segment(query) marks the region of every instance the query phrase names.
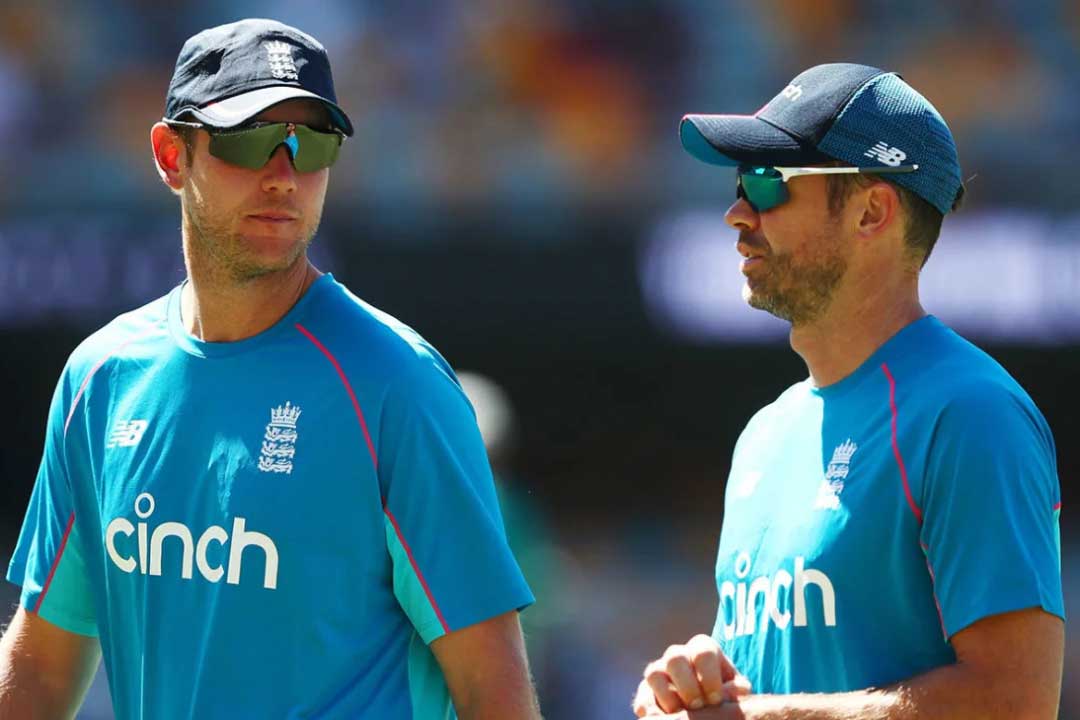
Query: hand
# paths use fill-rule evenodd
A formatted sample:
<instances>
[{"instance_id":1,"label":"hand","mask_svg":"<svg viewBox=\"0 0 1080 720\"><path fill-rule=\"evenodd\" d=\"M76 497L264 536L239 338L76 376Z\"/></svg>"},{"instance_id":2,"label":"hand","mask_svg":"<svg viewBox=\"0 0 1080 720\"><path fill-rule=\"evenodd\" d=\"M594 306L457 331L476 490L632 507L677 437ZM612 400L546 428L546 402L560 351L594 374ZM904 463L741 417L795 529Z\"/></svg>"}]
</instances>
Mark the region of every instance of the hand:
<instances>
[{"instance_id":1,"label":"hand","mask_svg":"<svg viewBox=\"0 0 1080 720\"><path fill-rule=\"evenodd\" d=\"M733 701L750 693L750 682L740 674L713 639L705 635L697 635L686 644L670 646L662 657L647 666L633 703L633 709L638 717L654 716L686 710L694 710L728 701Z\"/></svg>"}]
</instances>

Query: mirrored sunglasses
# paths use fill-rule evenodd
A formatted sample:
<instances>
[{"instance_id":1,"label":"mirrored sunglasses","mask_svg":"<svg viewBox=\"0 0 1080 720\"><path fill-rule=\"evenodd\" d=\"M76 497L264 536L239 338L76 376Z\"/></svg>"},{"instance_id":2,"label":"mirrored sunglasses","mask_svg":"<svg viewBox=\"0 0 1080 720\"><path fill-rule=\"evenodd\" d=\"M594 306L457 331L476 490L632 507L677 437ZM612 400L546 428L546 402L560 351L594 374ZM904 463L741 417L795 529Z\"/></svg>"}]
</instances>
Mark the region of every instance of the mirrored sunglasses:
<instances>
[{"instance_id":1,"label":"mirrored sunglasses","mask_svg":"<svg viewBox=\"0 0 1080 720\"><path fill-rule=\"evenodd\" d=\"M267 163L276 149L283 144L287 147L295 169L303 173L316 171L332 166L336 160L345 136L339 130L321 131L300 124L279 122L275 123L252 123L236 129L220 129L198 123L166 120L169 125L202 128L210 135L209 151L211 155L231 164L250 169L260 169Z\"/></svg>"},{"instance_id":2,"label":"mirrored sunglasses","mask_svg":"<svg viewBox=\"0 0 1080 720\"><path fill-rule=\"evenodd\" d=\"M857 174L890 174L915 172L920 167L916 164L895 166L841 167L779 167L741 166L737 169L736 182L736 197L745 199L756 212L764 212L787 202L790 197L787 182L790 178L807 175Z\"/></svg>"}]
</instances>

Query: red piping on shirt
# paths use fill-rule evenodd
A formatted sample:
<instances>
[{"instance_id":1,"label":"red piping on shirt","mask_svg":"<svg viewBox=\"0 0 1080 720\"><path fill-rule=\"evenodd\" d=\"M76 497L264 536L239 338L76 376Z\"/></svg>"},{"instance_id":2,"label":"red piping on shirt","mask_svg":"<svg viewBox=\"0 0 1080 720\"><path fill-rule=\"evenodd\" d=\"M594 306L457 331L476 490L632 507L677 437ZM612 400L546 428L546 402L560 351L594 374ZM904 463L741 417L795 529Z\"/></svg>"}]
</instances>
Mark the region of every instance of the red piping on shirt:
<instances>
[{"instance_id":1,"label":"red piping on shirt","mask_svg":"<svg viewBox=\"0 0 1080 720\"><path fill-rule=\"evenodd\" d=\"M399 540L406 552L412 567L424 590L428 600L435 612L445 633L450 633L450 628L429 587L417 563L410 547L406 541L398 523L396 519L386 506L384 501L384 512L391 522Z\"/></svg>"},{"instance_id":2,"label":"red piping on shirt","mask_svg":"<svg viewBox=\"0 0 1080 720\"><path fill-rule=\"evenodd\" d=\"M92 378L108 359L116 354L129 344L146 335L151 331L156 329L156 326L151 326L144 331L126 340L111 350L96 363L84 379L70 407L64 426L64 436L66 437L67 430L76 408L89 383Z\"/></svg>"},{"instance_id":3,"label":"red piping on shirt","mask_svg":"<svg viewBox=\"0 0 1080 720\"><path fill-rule=\"evenodd\" d=\"M374 466L377 471L378 463L376 452L371 439L365 419L354 391L342 368L332 353L308 330L301 323L296 323L295 327L309 339L329 360L337 372L344 386L351 401L365 440Z\"/></svg>"},{"instance_id":4,"label":"red piping on shirt","mask_svg":"<svg viewBox=\"0 0 1080 720\"><path fill-rule=\"evenodd\" d=\"M75 518L75 514L73 511L70 516L58 550L56 558L53 563L40 595L39 595L32 612L37 614L48 591L66 546Z\"/></svg>"},{"instance_id":5,"label":"red piping on shirt","mask_svg":"<svg viewBox=\"0 0 1080 720\"><path fill-rule=\"evenodd\" d=\"M947 642L948 636L944 622L942 609L936 593L936 582L934 573L929 558L929 548L925 543L920 543L923 550L932 585L932 593L939 617L942 629L943 635Z\"/></svg>"},{"instance_id":6,"label":"red piping on shirt","mask_svg":"<svg viewBox=\"0 0 1080 720\"><path fill-rule=\"evenodd\" d=\"M907 502L917 521L921 525L923 521L922 512L915 502L911 492L906 469L898 443L897 432L897 424L898 412L895 397L896 383L886 363L882 363L881 368L889 383L889 398L891 413L891 437L894 456L900 472Z\"/></svg>"},{"instance_id":7,"label":"red piping on shirt","mask_svg":"<svg viewBox=\"0 0 1080 720\"><path fill-rule=\"evenodd\" d=\"M349 396L363 433L374 467L378 469L377 455L367 427L365 419L356 396L341 366L333 355L312 333L299 323L294 326L302 333L325 355L337 372ZM418 565L410 547L405 538L397 521L383 501L383 511L390 520L399 540L407 555L413 570L420 582L430 603L436 614L445 632L449 633L450 629Z\"/></svg>"}]
</instances>

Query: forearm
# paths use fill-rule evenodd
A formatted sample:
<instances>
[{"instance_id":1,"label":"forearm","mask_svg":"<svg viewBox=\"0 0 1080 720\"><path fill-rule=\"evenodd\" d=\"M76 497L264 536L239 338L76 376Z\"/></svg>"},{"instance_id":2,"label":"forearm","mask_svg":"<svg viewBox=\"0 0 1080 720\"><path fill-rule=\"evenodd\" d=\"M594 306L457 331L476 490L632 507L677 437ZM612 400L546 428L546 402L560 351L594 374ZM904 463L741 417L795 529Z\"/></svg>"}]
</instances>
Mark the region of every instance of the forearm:
<instances>
[{"instance_id":1,"label":"forearm","mask_svg":"<svg viewBox=\"0 0 1080 720\"><path fill-rule=\"evenodd\" d=\"M32 660L19 652L18 645L13 638L5 636L0 642L0 720L49 720L73 717L75 709L66 702L63 694L49 684L45 674L40 671Z\"/></svg>"},{"instance_id":2,"label":"forearm","mask_svg":"<svg viewBox=\"0 0 1080 720\"><path fill-rule=\"evenodd\" d=\"M1012 680L1004 677L994 677L963 664L955 664L939 668L886 688L835 694L753 695L736 702L689 713L690 720L922 720L928 718L940 720L979 718L987 720L1002 718L1021 720L1052 720L1057 717L1057 707L1033 707L1030 692L1011 693Z\"/></svg>"},{"instance_id":3,"label":"forearm","mask_svg":"<svg viewBox=\"0 0 1080 720\"><path fill-rule=\"evenodd\" d=\"M51 720L74 717L92 680L100 658L98 642L53 630L56 634L43 641L42 632L50 633L49 626L19 610L12 622L0 638L0 720ZM69 642L55 642L61 635Z\"/></svg>"},{"instance_id":4,"label":"forearm","mask_svg":"<svg viewBox=\"0 0 1080 720\"><path fill-rule=\"evenodd\" d=\"M505 720L509 718L524 720L542 720L536 696L530 682L526 680L509 686L490 685L486 692L471 693L469 697L459 701L455 699L455 708L459 720Z\"/></svg>"},{"instance_id":5,"label":"forearm","mask_svg":"<svg viewBox=\"0 0 1080 720\"><path fill-rule=\"evenodd\" d=\"M431 647L442 669L458 717L462 720L540 720L540 711L530 675L527 655L517 612L512 611L445 635L432 643Z\"/></svg>"}]
</instances>

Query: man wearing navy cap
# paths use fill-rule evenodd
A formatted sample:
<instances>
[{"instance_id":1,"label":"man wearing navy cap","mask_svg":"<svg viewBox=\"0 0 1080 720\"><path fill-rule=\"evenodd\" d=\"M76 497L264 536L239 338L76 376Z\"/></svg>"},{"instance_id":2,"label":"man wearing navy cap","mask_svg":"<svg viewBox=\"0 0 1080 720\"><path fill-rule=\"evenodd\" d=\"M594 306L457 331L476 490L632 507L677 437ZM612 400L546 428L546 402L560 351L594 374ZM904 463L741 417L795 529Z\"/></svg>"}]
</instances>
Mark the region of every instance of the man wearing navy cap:
<instances>
[{"instance_id":1,"label":"man wearing navy cap","mask_svg":"<svg viewBox=\"0 0 1080 720\"><path fill-rule=\"evenodd\" d=\"M896 74L861 65L831 63L806 70L754 116L688 115L679 127L683 146L700 161L736 168L736 200L727 211L726 222L737 231L746 302L791 322L790 344L806 363L810 374L753 417L735 444L715 573L720 602L714 630L671 648L647 666L633 706L637 714L699 719L1057 718L1064 645L1058 518L1061 505L1053 436L1031 398L995 361L922 310L918 292L919 273L934 247L944 215L957 206L963 190L955 143L939 112Z\"/></svg>"},{"instance_id":2,"label":"man wearing navy cap","mask_svg":"<svg viewBox=\"0 0 1080 720\"><path fill-rule=\"evenodd\" d=\"M306 252L319 224L330 170L353 126L337 102L326 52L316 40L293 28L267 20L247 20L202 31L183 46L169 87L164 119L152 127L151 142L160 179L180 197L187 279L165 297L117 318L73 351L54 394L41 468L7 578L22 587L21 605L0 644L0 718L70 718L103 655L117 718L360 718L396 720L539 718L516 613L534 600L505 540L491 475L474 414L447 362L413 330L360 300L309 262Z\"/></svg>"}]
</instances>

